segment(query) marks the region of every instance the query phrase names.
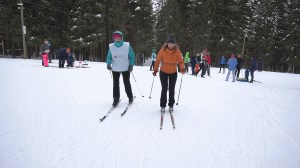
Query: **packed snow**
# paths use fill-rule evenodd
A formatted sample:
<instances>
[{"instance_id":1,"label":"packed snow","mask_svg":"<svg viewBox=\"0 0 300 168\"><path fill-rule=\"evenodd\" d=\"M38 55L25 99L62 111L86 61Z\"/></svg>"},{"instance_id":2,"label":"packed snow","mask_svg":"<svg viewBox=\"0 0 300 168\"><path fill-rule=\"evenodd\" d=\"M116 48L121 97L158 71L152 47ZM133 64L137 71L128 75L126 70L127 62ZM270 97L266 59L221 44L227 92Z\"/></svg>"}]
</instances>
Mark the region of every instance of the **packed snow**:
<instances>
[{"instance_id":1,"label":"packed snow","mask_svg":"<svg viewBox=\"0 0 300 168\"><path fill-rule=\"evenodd\" d=\"M113 90L111 74L106 68L106 63L89 62L89 68L60 69L56 60L50 63L50 67L43 67L40 60L9 59L1 58L0 63L0 168L7 168L101 168L122 167L135 168L199 167L210 168L220 167L225 168L250 167L271 168L293 168L300 167L300 75L274 72L254 72L255 79L263 83L232 82L232 77L226 83L227 68L225 74L219 72L219 68L211 68L211 77L202 78L187 74L183 75L179 72L175 92L176 103L173 114L176 128L173 130L168 108L164 116L163 130L159 130L160 120L160 95L161 89L159 77L154 77L148 66L135 66L131 75L131 85L136 98L129 110L123 117L119 117L129 103L125 92L122 77L120 77L120 88L122 100L117 108L101 123L99 119L103 117L111 107L113 100L112 94ZM154 82L150 100L149 98L153 79ZM178 101L178 96L181 80L182 83ZM241 73L243 78L244 68Z\"/></svg>"}]
</instances>

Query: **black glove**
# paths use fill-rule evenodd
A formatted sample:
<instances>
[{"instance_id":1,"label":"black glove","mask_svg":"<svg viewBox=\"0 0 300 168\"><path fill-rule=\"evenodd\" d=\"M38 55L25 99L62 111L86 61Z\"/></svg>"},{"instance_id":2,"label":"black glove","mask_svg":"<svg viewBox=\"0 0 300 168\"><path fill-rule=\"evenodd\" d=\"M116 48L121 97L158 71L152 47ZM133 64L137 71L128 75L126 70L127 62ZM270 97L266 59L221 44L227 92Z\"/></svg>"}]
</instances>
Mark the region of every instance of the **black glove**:
<instances>
[{"instance_id":1,"label":"black glove","mask_svg":"<svg viewBox=\"0 0 300 168\"><path fill-rule=\"evenodd\" d=\"M129 72L132 72L133 68L134 67L130 65L128 69Z\"/></svg>"},{"instance_id":2,"label":"black glove","mask_svg":"<svg viewBox=\"0 0 300 168\"><path fill-rule=\"evenodd\" d=\"M111 65L107 65L107 69L109 70L113 70L112 69Z\"/></svg>"}]
</instances>

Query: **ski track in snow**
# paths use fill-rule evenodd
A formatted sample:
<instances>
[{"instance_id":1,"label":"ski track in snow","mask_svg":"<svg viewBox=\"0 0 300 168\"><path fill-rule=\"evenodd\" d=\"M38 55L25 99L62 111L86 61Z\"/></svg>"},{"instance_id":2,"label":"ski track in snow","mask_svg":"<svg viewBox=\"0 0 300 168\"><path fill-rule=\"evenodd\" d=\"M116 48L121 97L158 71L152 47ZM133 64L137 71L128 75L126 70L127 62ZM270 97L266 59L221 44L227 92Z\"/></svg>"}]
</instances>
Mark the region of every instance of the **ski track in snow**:
<instances>
[{"instance_id":1,"label":"ski track in snow","mask_svg":"<svg viewBox=\"0 0 300 168\"><path fill-rule=\"evenodd\" d=\"M3 64L0 68L0 77L4 82L0 83L0 106L2 110L0 114L0 167L22 167L26 168L45 167L57 168L62 167L87 167L91 168L120 167L140 167L144 168L167 167L274 167L300 167L300 116L299 112L300 98L300 75L268 72L255 72L255 78L263 83L230 82L225 82L226 74L218 74L219 68L211 68L212 77L201 78L190 75L184 75L178 106L174 105L174 119L176 128L172 129L172 123L167 107L162 131L159 129L160 119L160 112L159 101L161 88L159 78L155 76L150 100L148 97L153 79L148 66L141 67L135 66L133 73L144 98L143 98L132 76L131 83L133 93L137 97L123 118L119 116L125 109L128 103L122 80L120 78L120 91L122 100L119 105L103 122L98 122L111 107L112 99L112 80L110 74L106 69L105 63L98 63L90 62L88 69L57 69L57 60L53 60L51 69L42 67L39 60L0 59ZM179 87L182 75L178 74L175 92L175 103L177 103Z\"/></svg>"}]
</instances>

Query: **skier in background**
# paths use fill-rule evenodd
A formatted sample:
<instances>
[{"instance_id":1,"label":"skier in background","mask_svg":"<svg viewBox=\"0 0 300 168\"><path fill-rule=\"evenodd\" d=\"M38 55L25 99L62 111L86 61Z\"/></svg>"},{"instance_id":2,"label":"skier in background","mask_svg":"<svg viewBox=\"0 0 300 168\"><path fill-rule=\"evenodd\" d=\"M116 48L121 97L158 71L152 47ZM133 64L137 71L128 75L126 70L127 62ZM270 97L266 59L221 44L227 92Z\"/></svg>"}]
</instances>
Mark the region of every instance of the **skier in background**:
<instances>
[{"instance_id":1,"label":"skier in background","mask_svg":"<svg viewBox=\"0 0 300 168\"><path fill-rule=\"evenodd\" d=\"M221 73L221 69L223 66L223 75L225 72L225 66L227 62L226 58L223 56L222 57L219 62L220 66L220 70L219 73Z\"/></svg>"},{"instance_id":2,"label":"skier in background","mask_svg":"<svg viewBox=\"0 0 300 168\"><path fill-rule=\"evenodd\" d=\"M244 63L243 58L242 60L241 55L238 55L237 62L238 63L236 67L235 76L236 74L238 79L239 78L240 70L242 67Z\"/></svg>"},{"instance_id":3,"label":"skier in background","mask_svg":"<svg viewBox=\"0 0 300 168\"><path fill-rule=\"evenodd\" d=\"M152 71L154 69L154 65L156 60L156 52L155 54L156 50L154 49L153 49L151 57L152 57L152 63L150 67L150 71Z\"/></svg>"},{"instance_id":4,"label":"skier in background","mask_svg":"<svg viewBox=\"0 0 300 168\"><path fill-rule=\"evenodd\" d=\"M140 56L140 65L143 66L143 62L144 56L142 55L144 55L141 51Z\"/></svg>"},{"instance_id":5,"label":"skier in background","mask_svg":"<svg viewBox=\"0 0 300 168\"><path fill-rule=\"evenodd\" d=\"M207 66L205 69L207 72L209 77L211 77L210 74L211 60L210 54L209 51L206 55L205 53L205 59Z\"/></svg>"},{"instance_id":6,"label":"skier in background","mask_svg":"<svg viewBox=\"0 0 300 168\"><path fill-rule=\"evenodd\" d=\"M262 60L261 60L258 65L258 70L259 68L258 72L262 72L263 67L263 63Z\"/></svg>"},{"instance_id":7,"label":"skier in background","mask_svg":"<svg viewBox=\"0 0 300 168\"><path fill-rule=\"evenodd\" d=\"M202 72L201 73L201 77L204 78L206 78L204 76L206 71L205 68L205 60L204 56L199 57L200 59L200 61L198 63L200 68L199 69L196 73L196 78L198 74L201 70Z\"/></svg>"},{"instance_id":8,"label":"skier in background","mask_svg":"<svg viewBox=\"0 0 300 168\"><path fill-rule=\"evenodd\" d=\"M191 63L192 75L195 75L195 68L197 61L196 62L196 57L194 56L192 56L190 61ZM195 54L198 56L199 56L199 53Z\"/></svg>"},{"instance_id":9,"label":"skier in background","mask_svg":"<svg viewBox=\"0 0 300 168\"><path fill-rule=\"evenodd\" d=\"M254 71L255 71L257 67L257 63L256 58L255 56L252 56L252 60L250 64L250 69L251 81L250 79L249 83L253 83L254 77Z\"/></svg>"},{"instance_id":10,"label":"skier in background","mask_svg":"<svg viewBox=\"0 0 300 168\"><path fill-rule=\"evenodd\" d=\"M188 72L189 63L190 59L189 56L189 52L186 52L186 55L184 59L184 63L187 74Z\"/></svg>"}]
</instances>

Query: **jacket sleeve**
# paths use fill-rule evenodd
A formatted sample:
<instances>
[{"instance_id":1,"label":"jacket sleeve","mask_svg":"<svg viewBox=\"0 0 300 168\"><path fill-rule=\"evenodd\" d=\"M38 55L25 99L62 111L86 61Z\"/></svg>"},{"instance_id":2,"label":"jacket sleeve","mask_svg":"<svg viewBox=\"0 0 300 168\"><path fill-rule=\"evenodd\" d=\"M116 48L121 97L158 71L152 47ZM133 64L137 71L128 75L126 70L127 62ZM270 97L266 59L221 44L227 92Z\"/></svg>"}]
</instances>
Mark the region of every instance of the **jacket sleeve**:
<instances>
[{"instance_id":1,"label":"jacket sleeve","mask_svg":"<svg viewBox=\"0 0 300 168\"><path fill-rule=\"evenodd\" d=\"M156 58L155 64L154 67L154 71L157 72L158 72L158 67L160 62L162 58L162 49L161 49L158 54Z\"/></svg>"},{"instance_id":2,"label":"jacket sleeve","mask_svg":"<svg viewBox=\"0 0 300 168\"><path fill-rule=\"evenodd\" d=\"M107 56L107 65L111 65L112 61L112 55L110 49L109 50Z\"/></svg>"},{"instance_id":3,"label":"jacket sleeve","mask_svg":"<svg viewBox=\"0 0 300 168\"><path fill-rule=\"evenodd\" d=\"M130 65L133 66L134 66L135 60L135 55L130 45L129 48L129 53Z\"/></svg>"}]
</instances>

